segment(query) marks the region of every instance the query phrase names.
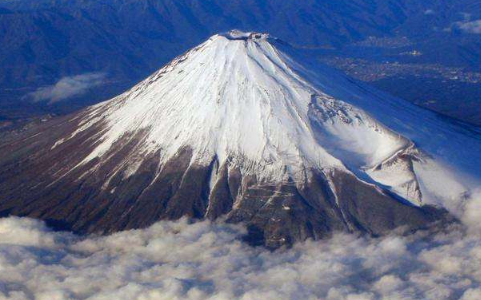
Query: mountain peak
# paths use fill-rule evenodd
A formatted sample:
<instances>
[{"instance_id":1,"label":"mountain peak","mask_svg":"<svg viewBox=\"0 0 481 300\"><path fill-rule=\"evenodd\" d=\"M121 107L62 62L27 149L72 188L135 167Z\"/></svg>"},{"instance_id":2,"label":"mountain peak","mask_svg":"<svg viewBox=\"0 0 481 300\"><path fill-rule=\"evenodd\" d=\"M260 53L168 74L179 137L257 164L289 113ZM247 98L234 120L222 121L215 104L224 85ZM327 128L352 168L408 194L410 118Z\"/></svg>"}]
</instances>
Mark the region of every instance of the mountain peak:
<instances>
[{"instance_id":1,"label":"mountain peak","mask_svg":"<svg viewBox=\"0 0 481 300\"><path fill-rule=\"evenodd\" d=\"M245 32L238 30L231 30L227 32L219 34L214 36L221 36L226 38L230 40L265 40L269 38L269 34L265 33L251 32Z\"/></svg>"},{"instance_id":2,"label":"mountain peak","mask_svg":"<svg viewBox=\"0 0 481 300\"><path fill-rule=\"evenodd\" d=\"M271 43L262 43L269 35L233 31L214 37L175 60L130 91L107 104L96 106L91 113L91 117L102 115L105 119L107 128L97 148L83 163L107 153L114 143L127 133L144 132L145 143L142 151L151 153L162 149L167 160L185 147L193 148L196 163L207 164L216 156L222 163L229 159L246 160L245 168L257 168L260 177L274 179L303 176L305 168L312 165L330 167L335 166L342 167L342 164L318 146L310 124L309 105L319 95L312 86L298 77L285 61L283 55ZM241 43L237 41L254 41L255 43Z\"/></svg>"},{"instance_id":3,"label":"mountain peak","mask_svg":"<svg viewBox=\"0 0 481 300\"><path fill-rule=\"evenodd\" d=\"M128 91L110 100L88 108L44 128L34 129L20 142L0 146L8 151L0 159L0 189L11 198L0 202L0 214L14 212L21 215L33 214L51 220L60 220L76 231L111 231L147 226L160 219L176 219L184 216L215 219L224 216L231 222L247 222L254 239L272 247L307 238L320 238L335 230L344 230L383 234L397 227L422 228L445 216L437 210L422 207L426 204L459 206L459 199L471 197L474 189L480 186L479 170L481 162L480 134L446 122L412 105L370 89L324 66L309 63L281 43L273 43L266 34L232 31L214 37L177 58ZM27 200L24 189L30 189L36 198ZM25 163L17 164L18 157L23 157Z\"/></svg>"},{"instance_id":4,"label":"mountain peak","mask_svg":"<svg viewBox=\"0 0 481 300\"><path fill-rule=\"evenodd\" d=\"M337 170L352 173L370 183L389 186L390 190L416 205L430 198L433 192L423 191L414 169L415 162L427 159L429 151L417 151L417 141L411 140L409 132L399 131L376 118L398 103L386 98L383 103L369 95L355 95L360 91L356 85L328 68L320 66L313 77L302 61L297 60L268 41L269 34L233 30L213 37L170 63L126 93L108 102L97 105L88 110L85 123L90 124L102 120L103 129L94 149L77 167L91 162L108 158L118 142L124 140L126 136L135 136L139 141L136 154L127 159L131 166L128 174L134 174L140 163L138 155L159 154L161 165L188 147L192 153L191 164L207 166L215 160L221 165L230 161L235 162L244 174L253 174L263 181L285 181L304 182L313 170ZM368 112L363 109L363 101L368 101ZM461 187L454 193L462 193L466 189ZM361 98L353 103L352 96ZM374 104L387 106L375 108Z\"/></svg>"}]
</instances>

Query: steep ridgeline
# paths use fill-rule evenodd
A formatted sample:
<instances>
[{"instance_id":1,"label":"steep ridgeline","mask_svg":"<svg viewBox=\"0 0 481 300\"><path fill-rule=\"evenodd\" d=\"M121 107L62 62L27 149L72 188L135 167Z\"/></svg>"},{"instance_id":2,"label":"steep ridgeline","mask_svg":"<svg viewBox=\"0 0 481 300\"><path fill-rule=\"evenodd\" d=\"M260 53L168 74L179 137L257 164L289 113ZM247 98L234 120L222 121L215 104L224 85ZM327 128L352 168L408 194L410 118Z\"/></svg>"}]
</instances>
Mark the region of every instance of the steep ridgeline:
<instances>
[{"instance_id":1,"label":"steep ridgeline","mask_svg":"<svg viewBox=\"0 0 481 300\"><path fill-rule=\"evenodd\" d=\"M308 238L322 238L334 231L355 231L378 235L384 234L396 228L415 229L428 227L435 221L449 219L445 212L431 205L443 206L456 213L475 188L480 186L481 154L481 134L474 129L450 123L431 113L363 86L323 66L312 64L297 56L288 45L264 34L233 31L215 36L176 59L148 78L122 95L69 116L51 121L0 143L0 212L4 215L17 215L41 218L55 226L80 232L107 232L144 227L162 219L175 219L185 216L247 223L250 242L276 247Z\"/></svg>"}]
</instances>

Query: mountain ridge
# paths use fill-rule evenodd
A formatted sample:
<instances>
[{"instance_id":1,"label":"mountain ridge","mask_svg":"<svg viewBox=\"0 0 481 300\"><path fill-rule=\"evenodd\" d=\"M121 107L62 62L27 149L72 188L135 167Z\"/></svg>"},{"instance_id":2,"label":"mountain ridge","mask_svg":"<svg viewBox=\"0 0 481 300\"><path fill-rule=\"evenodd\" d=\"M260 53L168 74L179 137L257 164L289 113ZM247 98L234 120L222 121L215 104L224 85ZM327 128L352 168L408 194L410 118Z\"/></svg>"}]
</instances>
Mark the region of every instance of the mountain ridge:
<instances>
[{"instance_id":1,"label":"mountain ridge","mask_svg":"<svg viewBox=\"0 0 481 300\"><path fill-rule=\"evenodd\" d=\"M248 225L251 241L273 248L308 238L322 238L338 230L358 231L376 235L386 234L399 227L410 230L429 227L438 221L449 219L441 209L432 209L431 204L453 209L478 181L477 165L468 166L462 156L469 152L474 161L479 154L481 135L468 136L455 131L460 129L437 119L434 114L368 89L322 65L313 66L293 54L289 45L266 34L232 31L224 34L215 35L199 46L180 56L122 95L51 123L49 130L35 129L23 140L0 145L5 155L0 161L0 186L5 192L0 199L0 213L38 217L78 232L106 232L147 226L160 219L176 219L184 216L215 219L226 218L232 222L244 222ZM472 148L452 151L458 143ZM446 159L453 163L453 172L444 165ZM439 183L429 177L435 172ZM469 182L467 174L473 176L474 182ZM446 139L454 145L445 145ZM433 134L438 136L426 141Z\"/></svg>"}]
</instances>

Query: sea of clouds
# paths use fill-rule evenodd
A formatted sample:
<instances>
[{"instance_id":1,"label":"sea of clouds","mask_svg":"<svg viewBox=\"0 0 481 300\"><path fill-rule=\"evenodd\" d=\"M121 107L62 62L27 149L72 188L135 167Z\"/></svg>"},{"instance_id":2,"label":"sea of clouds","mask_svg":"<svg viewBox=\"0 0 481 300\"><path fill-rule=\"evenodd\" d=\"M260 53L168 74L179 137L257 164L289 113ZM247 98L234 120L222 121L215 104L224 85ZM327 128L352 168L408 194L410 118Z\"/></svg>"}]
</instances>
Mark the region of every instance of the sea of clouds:
<instances>
[{"instance_id":1,"label":"sea of clouds","mask_svg":"<svg viewBox=\"0 0 481 300\"><path fill-rule=\"evenodd\" d=\"M242 226L208 222L190 222L184 219L174 222L161 221L146 229L122 232L108 236L80 237L69 233L53 232L40 221L13 217L0 219L0 299L24 299L47 300L74 299L137 299L141 300L174 299L252 299L259 300L300 299L346 299L350 300L371 299L450 299L481 300L481 200L468 203L461 218L467 226L467 231L456 226L444 233L431 234L426 232L404 237L390 236L375 239L340 233L328 240L299 243L290 249L283 249L272 252L260 247L252 248L240 240L245 231Z\"/></svg>"}]
</instances>

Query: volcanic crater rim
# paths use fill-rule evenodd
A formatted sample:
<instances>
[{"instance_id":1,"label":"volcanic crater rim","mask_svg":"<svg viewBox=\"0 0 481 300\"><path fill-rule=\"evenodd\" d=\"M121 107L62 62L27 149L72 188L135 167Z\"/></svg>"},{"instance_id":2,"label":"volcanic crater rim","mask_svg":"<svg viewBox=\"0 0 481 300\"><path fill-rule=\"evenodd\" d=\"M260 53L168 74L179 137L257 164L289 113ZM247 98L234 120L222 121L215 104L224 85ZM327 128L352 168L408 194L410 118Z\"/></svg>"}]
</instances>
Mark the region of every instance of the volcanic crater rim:
<instances>
[{"instance_id":1,"label":"volcanic crater rim","mask_svg":"<svg viewBox=\"0 0 481 300\"><path fill-rule=\"evenodd\" d=\"M226 38L229 40L245 40L243 41L252 40L263 40L267 39L271 36L270 35L266 33L256 32L245 32L240 30L234 29L218 35Z\"/></svg>"}]
</instances>

